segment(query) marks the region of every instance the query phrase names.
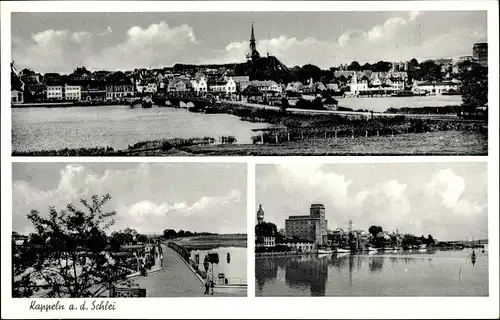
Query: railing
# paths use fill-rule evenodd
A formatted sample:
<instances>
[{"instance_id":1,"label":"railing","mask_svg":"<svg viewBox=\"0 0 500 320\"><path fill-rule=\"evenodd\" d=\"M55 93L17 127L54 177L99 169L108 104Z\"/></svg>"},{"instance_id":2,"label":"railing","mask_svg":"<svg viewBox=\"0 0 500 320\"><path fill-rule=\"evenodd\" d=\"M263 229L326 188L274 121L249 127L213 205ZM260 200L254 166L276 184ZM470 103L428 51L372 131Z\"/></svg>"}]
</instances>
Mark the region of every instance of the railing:
<instances>
[{"instance_id":1,"label":"railing","mask_svg":"<svg viewBox=\"0 0 500 320\"><path fill-rule=\"evenodd\" d=\"M172 248L175 251L186 261L189 263L190 257L189 251L183 247L173 242L168 242L168 247Z\"/></svg>"}]
</instances>

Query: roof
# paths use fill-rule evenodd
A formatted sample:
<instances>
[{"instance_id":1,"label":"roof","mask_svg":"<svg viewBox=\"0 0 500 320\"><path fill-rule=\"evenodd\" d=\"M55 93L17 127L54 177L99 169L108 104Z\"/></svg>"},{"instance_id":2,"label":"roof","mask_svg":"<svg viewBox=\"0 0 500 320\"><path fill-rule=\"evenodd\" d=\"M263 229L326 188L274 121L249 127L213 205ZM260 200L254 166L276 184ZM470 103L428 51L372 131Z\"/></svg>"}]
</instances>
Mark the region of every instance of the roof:
<instances>
[{"instance_id":1,"label":"roof","mask_svg":"<svg viewBox=\"0 0 500 320\"><path fill-rule=\"evenodd\" d=\"M258 88L253 85L250 85L246 87L242 92L243 95L252 96L262 96L263 94Z\"/></svg>"}]
</instances>

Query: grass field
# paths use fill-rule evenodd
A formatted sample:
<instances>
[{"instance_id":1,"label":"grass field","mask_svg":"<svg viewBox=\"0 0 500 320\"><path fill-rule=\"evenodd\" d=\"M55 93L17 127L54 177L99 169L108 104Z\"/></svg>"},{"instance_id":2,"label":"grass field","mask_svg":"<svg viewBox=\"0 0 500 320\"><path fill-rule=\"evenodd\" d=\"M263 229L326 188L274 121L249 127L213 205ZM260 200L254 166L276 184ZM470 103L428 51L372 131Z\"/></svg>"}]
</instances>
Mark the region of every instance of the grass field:
<instances>
[{"instance_id":1,"label":"grass field","mask_svg":"<svg viewBox=\"0 0 500 320\"><path fill-rule=\"evenodd\" d=\"M389 136L369 137L314 139L276 143L261 144L223 145L205 145L191 146L181 149L182 152L194 155L217 156L317 156L342 155L488 155L488 142L487 135L482 133L454 131L441 131L416 134L401 134L393 137Z\"/></svg>"},{"instance_id":2,"label":"grass field","mask_svg":"<svg viewBox=\"0 0 500 320\"><path fill-rule=\"evenodd\" d=\"M189 250L190 249L211 249L219 247L247 247L247 234L222 234L220 235L209 235L189 237L174 239L173 241Z\"/></svg>"}]
</instances>

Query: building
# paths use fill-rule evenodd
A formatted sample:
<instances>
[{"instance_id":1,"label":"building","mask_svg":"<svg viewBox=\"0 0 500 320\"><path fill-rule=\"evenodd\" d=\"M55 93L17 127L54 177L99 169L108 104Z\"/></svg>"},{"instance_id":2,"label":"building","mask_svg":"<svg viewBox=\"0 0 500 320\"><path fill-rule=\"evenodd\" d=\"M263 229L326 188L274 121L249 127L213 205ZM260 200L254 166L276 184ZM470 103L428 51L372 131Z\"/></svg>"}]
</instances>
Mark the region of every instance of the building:
<instances>
[{"instance_id":1,"label":"building","mask_svg":"<svg viewBox=\"0 0 500 320\"><path fill-rule=\"evenodd\" d=\"M81 86L76 84L65 84L64 89L64 99L67 100L73 100L80 101L81 99Z\"/></svg>"},{"instance_id":2,"label":"building","mask_svg":"<svg viewBox=\"0 0 500 320\"><path fill-rule=\"evenodd\" d=\"M193 89L192 85L190 81L184 78L176 78L169 82L168 87L168 91L171 92L189 92Z\"/></svg>"},{"instance_id":3,"label":"building","mask_svg":"<svg viewBox=\"0 0 500 320\"><path fill-rule=\"evenodd\" d=\"M14 90L16 89L12 90L11 91L11 103L20 104L24 102L24 92L19 90Z\"/></svg>"},{"instance_id":4,"label":"building","mask_svg":"<svg viewBox=\"0 0 500 320\"><path fill-rule=\"evenodd\" d=\"M265 248L272 248L276 246L277 228L275 224L271 223L266 223L264 220L264 212L260 204L257 213L257 224L255 228L256 247L260 248L264 247Z\"/></svg>"},{"instance_id":5,"label":"building","mask_svg":"<svg viewBox=\"0 0 500 320\"><path fill-rule=\"evenodd\" d=\"M262 80L264 81L257 80L253 80L255 81L250 81L250 85L254 86L258 89L265 94L270 94L272 95L277 94L281 94L282 92L282 87L275 82L276 81L268 80Z\"/></svg>"},{"instance_id":6,"label":"building","mask_svg":"<svg viewBox=\"0 0 500 320\"><path fill-rule=\"evenodd\" d=\"M48 84L47 87L46 91L47 95L47 99L52 100L63 100L63 95L64 97L63 90L64 86L60 84Z\"/></svg>"},{"instance_id":7,"label":"building","mask_svg":"<svg viewBox=\"0 0 500 320\"><path fill-rule=\"evenodd\" d=\"M488 65L488 44L486 43L475 43L473 46L473 56L476 61L481 65L485 67L489 66Z\"/></svg>"},{"instance_id":8,"label":"building","mask_svg":"<svg viewBox=\"0 0 500 320\"><path fill-rule=\"evenodd\" d=\"M295 251L307 253L316 251L317 247L316 243L313 241L306 240L302 239L287 239L281 244L288 247Z\"/></svg>"},{"instance_id":9,"label":"building","mask_svg":"<svg viewBox=\"0 0 500 320\"><path fill-rule=\"evenodd\" d=\"M262 205L259 205L259 208L257 212L257 220L258 224L262 224L264 221L264 212L262 208Z\"/></svg>"},{"instance_id":10,"label":"building","mask_svg":"<svg viewBox=\"0 0 500 320\"><path fill-rule=\"evenodd\" d=\"M237 91L237 87L236 83L232 77L229 77L227 80L223 80L217 81L211 85L210 86L210 90L211 92L220 93L224 93L224 94L229 96L235 94Z\"/></svg>"},{"instance_id":11,"label":"building","mask_svg":"<svg viewBox=\"0 0 500 320\"><path fill-rule=\"evenodd\" d=\"M208 90L207 80L205 76L202 76L198 78L200 79L191 80L191 84L193 88L196 93L201 94L206 93Z\"/></svg>"},{"instance_id":12,"label":"building","mask_svg":"<svg viewBox=\"0 0 500 320\"><path fill-rule=\"evenodd\" d=\"M117 100L122 99L128 97L133 97L135 93L133 84L109 84L107 85L106 86L106 100Z\"/></svg>"},{"instance_id":13,"label":"building","mask_svg":"<svg viewBox=\"0 0 500 320\"><path fill-rule=\"evenodd\" d=\"M310 208L310 215L290 216L285 221L285 229L286 237L290 239L299 239L311 241L318 245L324 245L328 242L327 235L327 221L325 218L325 208L323 204L312 204Z\"/></svg>"},{"instance_id":14,"label":"building","mask_svg":"<svg viewBox=\"0 0 500 320\"><path fill-rule=\"evenodd\" d=\"M368 89L368 80L366 77L362 77L362 78L358 80L358 76L356 72L354 74L349 85L351 94L354 95L358 95L360 92L369 90Z\"/></svg>"},{"instance_id":15,"label":"building","mask_svg":"<svg viewBox=\"0 0 500 320\"><path fill-rule=\"evenodd\" d=\"M413 85L412 91L418 93L422 92L426 92L431 95L442 95L443 93L454 92L458 92L459 88L457 83L452 81L448 81L420 82L415 81Z\"/></svg>"},{"instance_id":16,"label":"building","mask_svg":"<svg viewBox=\"0 0 500 320\"><path fill-rule=\"evenodd\" d=\"M256 48L256 42L254 34L254 26L252 22L251 31L250 43L249 50L250 48L249 52L246 57L249 61L254 61L260 58L260 55Z\"/></svg>"}]
</instances>

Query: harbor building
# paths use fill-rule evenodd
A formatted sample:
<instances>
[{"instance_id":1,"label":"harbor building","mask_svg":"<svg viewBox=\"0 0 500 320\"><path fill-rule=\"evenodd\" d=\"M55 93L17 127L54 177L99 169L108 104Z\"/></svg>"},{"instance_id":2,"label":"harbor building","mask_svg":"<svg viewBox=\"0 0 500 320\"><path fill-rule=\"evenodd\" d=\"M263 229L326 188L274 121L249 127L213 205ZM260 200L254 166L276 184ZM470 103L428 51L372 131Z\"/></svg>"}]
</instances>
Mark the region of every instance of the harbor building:
<instances>
[{"instance_id":1,"label":"harbor building","mask_svg":"<svg viewBox=\"0 0 500 320\"><path fill-rule=\"evenodd\" d=\"M488 44L486 43L475 43L473 46L473 56L476 61L481 65L485 67L489 66L488 65Z\"/></svg>"},{"instance_id":2,"label":"harbor building","mask_svg":"<svg viewBox=\"0 0 500 320\"><path fill-rule=\"evenodd\" d=\"M325 208L323 204L311 204L309 215L289 216L289 218L285 220L285 232L287 238L296 239L300 239L312 241L317 245L323 245L327 244L327 221L325 218Z\"/></svg>"},{"instance_id":3,"label":"harbor building","mask_svg":"<svg viewBox=\"0 0 500 320\"><path fill-rule=\"evenodd\" d=\"M277 230L276 226L272 223L266 223L264 220L264 212L260 204L257 213L257 224L255 228L256 242L256 247L262 247L271 248L276 246L276 240Z\"/></svg>"}]
</instances>

